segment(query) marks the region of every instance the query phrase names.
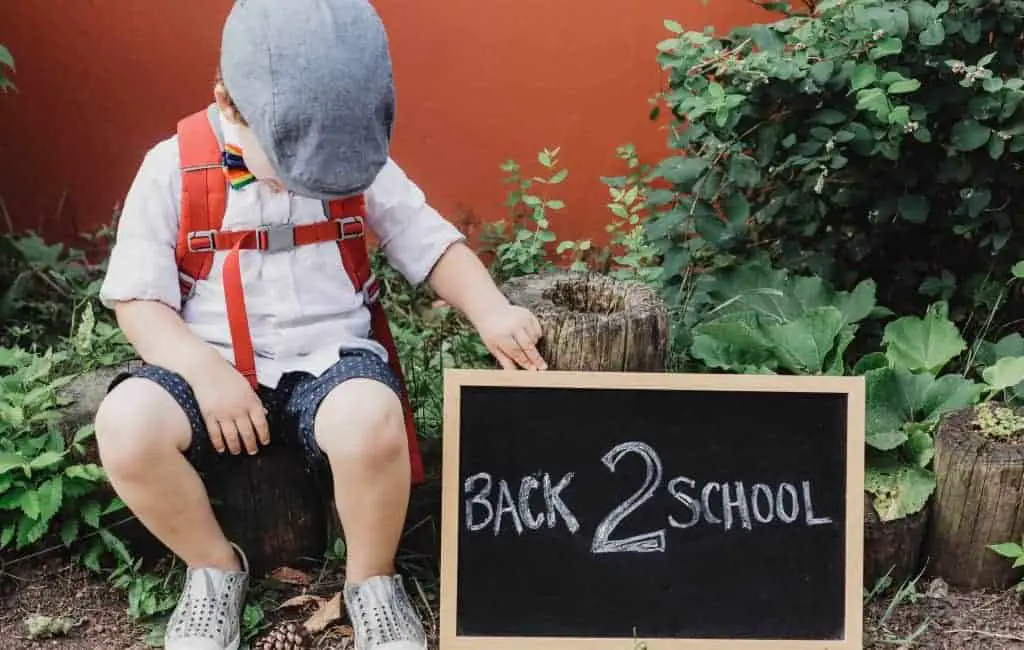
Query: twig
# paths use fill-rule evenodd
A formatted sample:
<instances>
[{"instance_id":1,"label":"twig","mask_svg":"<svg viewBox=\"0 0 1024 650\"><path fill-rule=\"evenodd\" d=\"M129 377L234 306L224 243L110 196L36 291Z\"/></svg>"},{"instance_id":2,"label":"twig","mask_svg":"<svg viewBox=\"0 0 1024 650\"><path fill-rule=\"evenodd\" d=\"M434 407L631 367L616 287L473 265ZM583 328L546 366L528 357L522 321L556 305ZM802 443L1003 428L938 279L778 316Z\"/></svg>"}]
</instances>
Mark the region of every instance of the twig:
<instances>
[{"instance_id":1,"label":"twig","mask_svg":"<svg viewBox=\"0 0 1024 650\"><path fill-rule=\"evenodd\" d=\"M998 639L1024 642L1024 636L1001 633L991 632L976 629L960 628L956 628L954 629L946 630L946 633L951 634L969 634Z\"/></svg>"},{"instance_id":2,"label":"twig","mask_svg":"<svg viewBox=\"0 0 1024 650\"><path fill-rule=\"evenodd\" d=\"M8 209L4 200L2 196L0 196L0 212L3 215L7 229L8 234L14 234L14 229L13 222Z\"/></svg>"}]
</instances>

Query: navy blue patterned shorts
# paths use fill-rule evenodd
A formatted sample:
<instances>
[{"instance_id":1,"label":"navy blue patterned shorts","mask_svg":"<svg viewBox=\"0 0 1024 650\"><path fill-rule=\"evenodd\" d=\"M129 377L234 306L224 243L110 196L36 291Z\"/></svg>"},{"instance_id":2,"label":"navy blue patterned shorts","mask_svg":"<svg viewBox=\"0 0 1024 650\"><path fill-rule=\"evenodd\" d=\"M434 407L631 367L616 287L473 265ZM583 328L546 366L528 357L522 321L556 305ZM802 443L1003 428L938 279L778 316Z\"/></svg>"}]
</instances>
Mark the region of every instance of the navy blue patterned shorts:
<instances>
[{"instance_id":1,"label":"navy blue patterned shorts","mask_svg":"<svg viewBox=\"0 0 1024 650\"><path fill-rule=\"evenodd\" d=\"M292 372L284 374L274 390L260 384L257 392L267 411L272 440L285 444L298 443L302 448L315 474L328 470L326 458L315 439L314 430L315 417L322 401L336 387L347 380L358 378L376 380L389 387L401 397L401 385L390 366L376 354L363 350L342 351L338 361L318 377L304 372ZM185 455L192 465L200 472L207 470L220 454L214 448L192 389L181 375L159 366L145 365L139 369L118 376L110 385L111 390L125 378L138 377L151 380L166 390L182 408L188 417L192 430L192 442Z\"/></svg>"}]
</instances>

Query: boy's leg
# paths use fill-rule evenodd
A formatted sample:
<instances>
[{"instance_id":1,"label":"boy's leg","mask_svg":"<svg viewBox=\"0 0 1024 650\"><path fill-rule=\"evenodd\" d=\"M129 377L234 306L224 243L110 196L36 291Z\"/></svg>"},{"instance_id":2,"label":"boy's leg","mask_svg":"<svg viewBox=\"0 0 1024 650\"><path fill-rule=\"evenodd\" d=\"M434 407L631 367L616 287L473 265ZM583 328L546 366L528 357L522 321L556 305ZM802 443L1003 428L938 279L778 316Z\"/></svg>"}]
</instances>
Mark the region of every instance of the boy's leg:
<instances>
[{"instance_id":1,"label":"boy's leg","mask_svg":"<svg viewBox=\"0 0 1024 650\"><path fill-rule=\"evenodd\" d=\"M170 391L154 381L141 377L131 377L118 384L107 396L97 413L95 425L101 462L117 494L150 532L189 566L236 570L240 568L238 559L216 520L205 488L196 470L184 455L192 444L194 428L186 411L175 399Z\"/></svg>"},{"instance_id":2,"label":"boy's leg","mask_svg":"<svg viewBox=\"0 0 1024 650\"><path fill-rule=\"evenodd\" d=\"M205 432L194 397L184 380L165 369L149 366L115 385L102 403L95 420L100 459L117 494L148 530L189 566L185 589L170 621L165 640L165 650L234 650L240 643L240 619L249 575L241 552L228 542L214 515L202 480L190 461L212 451L212 445L202 443Z\"/></svg>"},{"instance_id":3,"label":"boy's leg","mask_svg":"<svg viewBox=\"0 0 1024 650\"><path fill-rule=\"evenodd\" d=\"M345 534L347 556L345 597L356 635L356 650L415 650L427 648L422 624L395 570L395 557L404 526L411 485L409 452L398 382L387 364L373 353L345 353L338 363L317 379L299 384L292 396L290 410L297 416L300 435L315 458L325 456L333 479L334 499Z\"/></svg>"}]
</instances>

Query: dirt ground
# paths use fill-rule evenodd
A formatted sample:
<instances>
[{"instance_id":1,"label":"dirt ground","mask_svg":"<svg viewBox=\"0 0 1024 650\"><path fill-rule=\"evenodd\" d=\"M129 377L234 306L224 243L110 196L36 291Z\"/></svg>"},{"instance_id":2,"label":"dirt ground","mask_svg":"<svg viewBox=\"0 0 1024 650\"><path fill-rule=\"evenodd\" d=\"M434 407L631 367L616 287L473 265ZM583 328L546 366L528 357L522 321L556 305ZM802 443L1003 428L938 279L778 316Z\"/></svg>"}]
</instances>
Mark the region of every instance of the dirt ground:
<instances>
[{"instance_id":1,"label":"dirt ground","mask_svg":"<svg viewBox=\"0 0 1024 650\"><path fill-rule=\"evenodd\" d=\"M51 560L0 573L0 650L59 648L63 650L139 650L152 647L145 642L146 627L130 623L126 614L127 601L124 594L90 576L83 570L57 560ZM940 650L991 650L1024 649L1024 595L1015 591L1000 593L957 593L940 581L934 581L899 597L890 592L873 598L866 607L865 628L865 647L874 650L901 648L924 648ZM65 616L77 624L66 637L42 640L29 638L27 622L32 615ZM348 650L351 646L351 631L343 617L318 635L312 647L318 650ZM436 598L417 590L422 610L436 646ZM279 593L283 599L305 591L330 596L340 585L319 579L313 588L292 586ZM269 611L270 624L288 620L301 622L307 619L311 609Z\"/></svg>"}]
</instances>

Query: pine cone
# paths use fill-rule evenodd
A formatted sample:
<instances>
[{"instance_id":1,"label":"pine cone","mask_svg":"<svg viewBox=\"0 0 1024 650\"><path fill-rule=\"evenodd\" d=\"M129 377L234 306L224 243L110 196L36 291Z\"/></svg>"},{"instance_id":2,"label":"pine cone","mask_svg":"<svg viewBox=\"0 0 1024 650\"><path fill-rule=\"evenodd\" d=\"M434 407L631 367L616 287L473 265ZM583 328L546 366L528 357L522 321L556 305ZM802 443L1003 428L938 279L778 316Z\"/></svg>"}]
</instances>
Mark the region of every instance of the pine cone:
<instances>
[{"instance_id":1,"label":"pine cone","mask_svg":"<svg viewBox=\"0 0 1024 650\"><path fill-rule=\"evenodd\" d=\"M253 650L307 650L312 647L313 640L307 630L299 624L292 622L287 622L278 625L255 644Z\"/></svg>"}]
</instances>

